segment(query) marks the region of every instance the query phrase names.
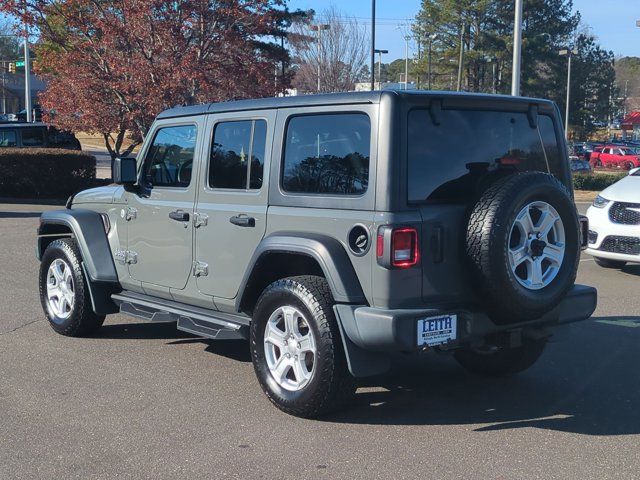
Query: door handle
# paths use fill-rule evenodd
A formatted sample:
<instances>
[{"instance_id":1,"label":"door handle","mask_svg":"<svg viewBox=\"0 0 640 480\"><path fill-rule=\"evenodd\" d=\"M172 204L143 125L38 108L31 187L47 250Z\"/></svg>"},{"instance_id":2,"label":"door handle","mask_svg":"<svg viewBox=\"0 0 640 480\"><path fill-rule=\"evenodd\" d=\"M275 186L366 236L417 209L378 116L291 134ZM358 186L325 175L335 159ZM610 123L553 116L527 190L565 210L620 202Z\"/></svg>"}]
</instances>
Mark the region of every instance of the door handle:
<instances>
[{"instance_id":1,"label":"door handle","mask_svg":"<svg viewBox=\"0 0 640 480\"><path fill-rule=\"evenodd\" d=\"M190 216L189 213L182 210L177 210L169 213L169 217L173 220L185 222L189 221Z\"/></svg>"},{"instance_id":2,"label":"door handle","mask_svg":"<svg viewBox=\"0 0 640 480\"><path fill-rule=\"evenodd\" d=\"M255 218L247 216L243 214L239 214L241 215L232 216L229 220L232 224L242 227L255 227Z\"/></svg>"}]
</instances>

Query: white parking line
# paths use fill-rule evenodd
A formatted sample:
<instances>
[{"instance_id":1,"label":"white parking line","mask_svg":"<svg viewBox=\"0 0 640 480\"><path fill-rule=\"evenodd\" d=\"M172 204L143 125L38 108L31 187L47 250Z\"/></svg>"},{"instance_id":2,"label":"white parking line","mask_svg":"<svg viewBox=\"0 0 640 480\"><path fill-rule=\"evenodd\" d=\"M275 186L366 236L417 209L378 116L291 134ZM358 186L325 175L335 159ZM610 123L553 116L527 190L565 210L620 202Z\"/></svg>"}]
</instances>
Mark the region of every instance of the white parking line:
<instances>
[{"instance_id":1,"label":"white parking line","mask_svg":"<svg viewBox=\"0 0 640 480\"><path fill-rule=\"evenodd\" d=\"M587 258L585 259L581 259L580 262L592 261L595 259L591 258Z\"/></svg>"}]
</instances>

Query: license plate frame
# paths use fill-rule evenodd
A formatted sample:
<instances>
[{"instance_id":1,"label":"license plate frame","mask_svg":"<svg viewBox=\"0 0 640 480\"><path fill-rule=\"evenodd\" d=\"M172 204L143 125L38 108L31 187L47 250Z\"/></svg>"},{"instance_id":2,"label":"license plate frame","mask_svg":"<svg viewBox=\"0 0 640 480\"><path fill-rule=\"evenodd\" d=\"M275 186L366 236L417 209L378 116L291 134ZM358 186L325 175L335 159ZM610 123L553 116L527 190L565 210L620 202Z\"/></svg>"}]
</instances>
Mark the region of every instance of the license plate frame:
<instances>
[{"instance_id":1,"label":"license plate frame","mask_svg":"<svg viewBox=\"0 0 640 480\"><path fill-rule=\"evenodd\" d=\"M457 340L458 336L457 328L458 326L458 314L444 314L440 315L422 318L417 320L417 347L432 347L446 344Z\"/></svg>"}]
</instances>

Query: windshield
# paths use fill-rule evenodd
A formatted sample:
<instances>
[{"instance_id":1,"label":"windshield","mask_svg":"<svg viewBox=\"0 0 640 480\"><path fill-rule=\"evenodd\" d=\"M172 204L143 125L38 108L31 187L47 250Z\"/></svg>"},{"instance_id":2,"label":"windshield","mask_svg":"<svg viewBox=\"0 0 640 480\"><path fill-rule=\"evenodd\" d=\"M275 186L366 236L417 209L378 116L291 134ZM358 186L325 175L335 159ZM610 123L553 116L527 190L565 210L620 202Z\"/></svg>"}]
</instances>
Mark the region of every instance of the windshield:
<instances>
[{"instance_id":1,"label":"windshield","mask_svg":"<svg viewBox=\"0 0 640 480\"><path fill-rule=\"evenodd\" d=\"M434 200L465 200L475 192L487 175L499 175L504 172L536 170L558 174L561 159L552 119L547 116L539 116L538 128L531 127L526 113L460 110L442 110L438 115L439 125L434 124L428 109L416 109L409 112L408 131L408 199L411 204Z\"/></svg>"}]
</instances>

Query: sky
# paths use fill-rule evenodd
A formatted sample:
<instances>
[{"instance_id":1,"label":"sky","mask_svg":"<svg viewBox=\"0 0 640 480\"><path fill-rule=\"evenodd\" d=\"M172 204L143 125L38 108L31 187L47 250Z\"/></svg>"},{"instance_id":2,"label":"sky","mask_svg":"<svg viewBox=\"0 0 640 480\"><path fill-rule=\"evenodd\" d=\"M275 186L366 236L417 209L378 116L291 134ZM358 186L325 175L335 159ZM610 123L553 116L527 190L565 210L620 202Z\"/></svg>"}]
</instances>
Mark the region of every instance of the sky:
<instances>
[{"instance_id":1,"label":"sky","mask_svg":"<svg viewBox=\"0 0 640 480\"><path fill-rule=\"evenodd\" d=\"M574 9L580 12L583 23L590 27L604 49L613 51L616 56L640 56L640 28L636 27L636 20L640 20L640 0L573 0ZM405 57L405 46L404 36L409 30L409 21L414 18L420 7L421 0L376 0L376 48L389 50L389 54L383 62ZM290 9L299 8L305 10L311 8L319 12L332 4L344 13L355 17L365 25L371 25L371 0L289 0ZM416 46L412 43L410 47L410 54L414 53Z\"/></svg>"}]
</instances>

